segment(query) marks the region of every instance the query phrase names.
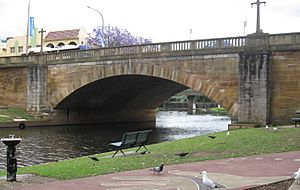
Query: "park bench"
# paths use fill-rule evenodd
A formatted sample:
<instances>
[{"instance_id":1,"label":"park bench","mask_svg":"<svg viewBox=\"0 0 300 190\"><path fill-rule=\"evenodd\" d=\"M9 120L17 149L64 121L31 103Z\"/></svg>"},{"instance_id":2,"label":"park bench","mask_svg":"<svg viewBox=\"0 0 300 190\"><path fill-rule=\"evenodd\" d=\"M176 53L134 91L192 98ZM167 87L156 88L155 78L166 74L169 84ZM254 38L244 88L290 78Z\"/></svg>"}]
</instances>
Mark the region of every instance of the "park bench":
<instances>
[{"instance_id":1,"label":"park bench","mask_svg":"<svg viewBox=\"0 0 300 190\"><path fill-rule=\"evenodd\" d=\"M148 134L153 130L143 130L145 131L141 131L124 133L121 141L109 143L109 147L110 146L116 149L116 151L112 157L114 157L118 152L119 150L125 157L125 152L124 154L123 149L131 148L133 147L137 147L139 148L135 151L138 152L142 146L143 147L150 153L150 151L146 148L145 144L146 145L148 138Z\"/></svg>"},{"instance_id":2,"label":"park bench","mask_svg":"<svg viewBox=\"0 0 300 190\"><path fill-rule=\"evenodd\" d=\"M295 122L295 127L297 127L297 124L298 122L300 127L300 117L296 117L298 118L292 118L291 120ZM296 114L299 115L300 115L300 111L296 111Z\"/></svg>"},{"instance_id":3,"label":"park bench","mask_svg":"<svg viewBox=\"0 0 300 190\"><path fill-rule=\"evenodd\" d=\"M295 127L297 127L298 122L299 124L299 128L300 126L300 118L292 118L292 121L296 122L295 123Z\"/></svg>"}]
</instances>

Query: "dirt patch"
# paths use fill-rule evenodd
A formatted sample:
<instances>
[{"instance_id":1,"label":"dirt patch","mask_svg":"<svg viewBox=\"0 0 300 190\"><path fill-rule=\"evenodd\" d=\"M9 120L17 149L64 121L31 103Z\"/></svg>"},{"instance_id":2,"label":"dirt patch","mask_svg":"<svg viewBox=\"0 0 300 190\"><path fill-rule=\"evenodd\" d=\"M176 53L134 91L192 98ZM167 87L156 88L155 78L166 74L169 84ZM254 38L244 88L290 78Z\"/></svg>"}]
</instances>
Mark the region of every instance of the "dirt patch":
<instances>
[{"instance_id":1,"label":"dirt patch","mask_svg":"<svg viewBox=\"0 0 300 190\"><path fill-rule=\"evenodd\" d=\"M21 175L17 175L17 181L15 182L7 182L6 177L0 177L0 189L3 190L8 189L12 189L13 187L24 186L36 184L42 184L51 182L58 181L57 179L43 177L31 174L25 174Z\"/></svg>"},{"instance_id":2,"label":"dirt patch","mask_svg":"<svg viewBox=\"0 0 300 190\"><path fill-rule=\"evenodd\" d=\"M269 184L256 187L254 187L246 189L247 190L288 190L291 185L293 184L294 180L295 179L289 179L285 180Z\"/></svg>"}]
</instances>

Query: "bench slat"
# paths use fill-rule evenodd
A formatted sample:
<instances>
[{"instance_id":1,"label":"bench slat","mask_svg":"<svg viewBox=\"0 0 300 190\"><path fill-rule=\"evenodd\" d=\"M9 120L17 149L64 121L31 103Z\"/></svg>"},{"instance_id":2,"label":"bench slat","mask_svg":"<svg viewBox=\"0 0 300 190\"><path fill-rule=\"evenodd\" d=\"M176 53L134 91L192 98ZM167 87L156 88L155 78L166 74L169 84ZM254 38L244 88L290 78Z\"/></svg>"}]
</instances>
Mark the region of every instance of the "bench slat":
<instances>
[{"instance_id":1,"label":"bench slat","mask_svg":"<svg viewBox=\"0 0 300 190\"><path fill-rule=\"evenodd\" d=\"M136 142L137 137L138 133L125 133L123 142L121 143L125 146L133 146Z\"/></svg>"}]
</instances>

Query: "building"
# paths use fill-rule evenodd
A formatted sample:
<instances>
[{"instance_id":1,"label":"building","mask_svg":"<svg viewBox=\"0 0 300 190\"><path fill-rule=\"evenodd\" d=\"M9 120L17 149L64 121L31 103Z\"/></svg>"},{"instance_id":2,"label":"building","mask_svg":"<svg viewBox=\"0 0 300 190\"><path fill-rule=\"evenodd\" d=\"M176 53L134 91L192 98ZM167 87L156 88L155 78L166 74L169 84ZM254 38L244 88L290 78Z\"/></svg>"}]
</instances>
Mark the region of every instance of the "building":
<instances>
[{"instance_id":1,"label":"building","mask_svg":"<svg viewBox=\"0 0 300 190\"><path fill-rule=\"evenodd\" d=\"M44 40L45 46L48 47L52 47L50 48L56 47L68 45L77 45L86 44L86 41L89 36L88 35L88 34L84 28L79 28L81 29L65 30L61 31L57 31L49 32L46 36Z\"/></svg>"},{"instance_id":2,"label":"building","mask_svg":"<svg viewBox=\"0 0 300 190\"><path fill-rule=\"evenodd\" d=\"M6 41L0 41L0 57L3 56L5 56L7 54Z\"/></svg>"},{"instance_id":3,"label":"building","mask_svg":"<svg viewBox=\"0 0 300 190\"><path fill-rule=\"evenodd\" d=\"M14 37L9 37L7 40L6 45L7 49L6 56L18 56L22 54L22 52L25 52L26 46L26 34L23 35ZM29 35L28 44L28 48L35 47L40 47L41 41L41 35L38 31L38 30L37 26L34 30L33 34L30 37Z\"/></svg>"},{"instance_id":4,"label":"building","mask_svg":"<svg viewBox=\"0 0 300 190\"><path fill-rule=\"evenodd\" d=\"M43 43L44 41L43 46L48 47L55 47L67 45L75 45L86 44L87 40L89 36L85 29L83 28L79 28L81 29L66 30L58 31L51 31L46 34L42 35L44 36ZM1 52L2 46L0 46L0 56L18 56L25 52L26 50L26 34L25 34L21 36L12 37L8 38L5 48ZM28 49L29 48L40 47L41 45L41 34L36 27L33 35L29 37Z\"/></svg>"}]
</instances>

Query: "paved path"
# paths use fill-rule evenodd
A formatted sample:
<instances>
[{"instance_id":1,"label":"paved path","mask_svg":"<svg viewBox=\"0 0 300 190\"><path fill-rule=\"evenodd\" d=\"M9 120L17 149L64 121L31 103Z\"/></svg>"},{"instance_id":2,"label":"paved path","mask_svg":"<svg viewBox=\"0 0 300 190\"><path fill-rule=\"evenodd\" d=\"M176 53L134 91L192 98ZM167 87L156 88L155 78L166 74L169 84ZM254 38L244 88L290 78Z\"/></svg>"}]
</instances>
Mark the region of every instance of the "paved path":
<instances>
[{"instance_id":1,"label":"paved path","mask_svg":"<svg viewBox=\"0 0 300 190\"><path fill-rule=\"evenodd\" d=\"M62 181L48 182L44 184L37 184L31 185L20 182L17 186L12 185L9 189L20 190L92 190L177 190L202 190L206 189L201 182L202 178L201 171L207 171L209 177L226 188L218 188L221 189L234 189L236 190L261 184L265 184L290 178L291 174L300 167L300 151L293 152L290 152L255 156L235 158L221 160L207 161L174 165L167 165L162 173L163 174L155 175L147 169L138 170L91 177Z\"/></svg>"}]
</instances>

